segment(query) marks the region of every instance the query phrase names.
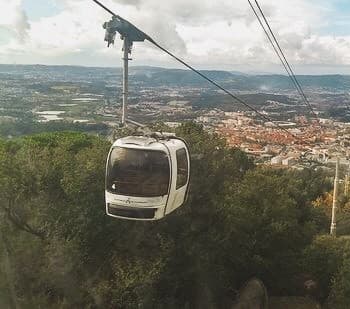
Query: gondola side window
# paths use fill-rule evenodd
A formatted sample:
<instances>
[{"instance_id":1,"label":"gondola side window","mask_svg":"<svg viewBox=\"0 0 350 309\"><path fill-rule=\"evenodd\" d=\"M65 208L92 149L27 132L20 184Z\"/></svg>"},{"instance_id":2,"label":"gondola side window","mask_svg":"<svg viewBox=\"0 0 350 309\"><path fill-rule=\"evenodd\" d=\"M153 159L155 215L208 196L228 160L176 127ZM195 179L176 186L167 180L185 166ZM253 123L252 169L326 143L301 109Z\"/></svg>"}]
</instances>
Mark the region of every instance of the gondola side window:
<instances>
[{"instance_id":1,"label":"gondola side window","mask_svg":"<svg viewBox=\"0 0 350 309\"><path fill-rule=\"evenodd\" d=\"M176 189L178 189L182 187L187 184L188 178L188 160L186 151L183 147L182 149L178 149L176 152L177 166L177 176Z\"/></svg>"}]
</instances>

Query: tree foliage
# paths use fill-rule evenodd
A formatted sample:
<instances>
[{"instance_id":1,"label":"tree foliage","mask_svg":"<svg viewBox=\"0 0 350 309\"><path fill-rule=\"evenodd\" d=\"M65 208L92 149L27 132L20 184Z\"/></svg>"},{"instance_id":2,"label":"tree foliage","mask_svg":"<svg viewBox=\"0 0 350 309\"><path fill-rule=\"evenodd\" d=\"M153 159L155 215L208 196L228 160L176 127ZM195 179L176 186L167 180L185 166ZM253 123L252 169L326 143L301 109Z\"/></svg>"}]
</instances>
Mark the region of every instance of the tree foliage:
<instances>
[{"instance_id":1,"label":"tree foliage","mask_svg":"<svg viewBox=\"0 0 350 309\"><path fill-rule=\"evenodd\" d=\"M0 286L15 286L15 296L6 296L30 307L137 308L181 308L186 306L191 308L228 307L240 285L252 276L257 276L267 283L269 289L277 294L294 293L294 288L284 279L296 277L302 269L303 251L309 246L314 236L325 228L326 216L321 210L313 206L312 201L329 190L329 184L321 172L273 170L255 167L251 160L241 151L227 147L225 141L216 135L205 132L201 126L188 123L179 127L176 133L188 142L192 158L191 167L190 195L186 204L165 219L155 222L136 222L112 219L106 216L104 206L104 183L105 161L111 143L101 138L76 132L46 133L26 137L12 141L0 140L0 202L1 220L0 231L6 240L13 276L5 275L0 278ZM5 262L1 256L0 265Z\"/></svg>"}]
</instances>

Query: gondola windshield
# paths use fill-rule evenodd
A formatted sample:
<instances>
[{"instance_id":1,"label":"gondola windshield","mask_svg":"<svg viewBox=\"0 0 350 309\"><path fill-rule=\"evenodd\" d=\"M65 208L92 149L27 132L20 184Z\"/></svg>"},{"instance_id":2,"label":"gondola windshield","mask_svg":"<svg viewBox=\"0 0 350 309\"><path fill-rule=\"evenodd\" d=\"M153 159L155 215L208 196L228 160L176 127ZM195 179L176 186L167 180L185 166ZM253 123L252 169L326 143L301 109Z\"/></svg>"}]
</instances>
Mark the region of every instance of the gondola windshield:
<instances>
[{"instance_id":1,"label":"gondola windshield","mask_svg":"<svg viewBox=\"0 0 350 309\"><path fill-rule=\"evenodd\" d=\"M167 154L161 151L137 149L133 149L118 147L114 147L111 152L108 164L107 183L107 190L115 194L131 196L150 197L162 196L168 193L170 174L169 160Z\"/></svg>"}]
</instances>

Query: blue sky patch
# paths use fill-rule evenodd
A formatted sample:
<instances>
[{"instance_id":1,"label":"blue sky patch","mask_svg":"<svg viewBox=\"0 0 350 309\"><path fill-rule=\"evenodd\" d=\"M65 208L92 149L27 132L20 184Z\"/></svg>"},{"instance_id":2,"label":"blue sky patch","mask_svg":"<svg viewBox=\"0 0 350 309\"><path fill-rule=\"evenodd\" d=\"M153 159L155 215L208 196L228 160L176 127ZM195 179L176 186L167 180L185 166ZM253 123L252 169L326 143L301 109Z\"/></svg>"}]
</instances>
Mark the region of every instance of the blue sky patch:
<instances>
[{"instance_id":1,"label":"blue sky patch","mask_svg":"<svg viewBox=\"0 0 350 309\"><path fill-rule=\"evenodd\" d=\"M58 3L54 0L23 0L22 6L26 13L30 21L34 21L39 19L42 17L48 17L53 16L59 13L62 9Z\"/></svg>"}]
</instances>

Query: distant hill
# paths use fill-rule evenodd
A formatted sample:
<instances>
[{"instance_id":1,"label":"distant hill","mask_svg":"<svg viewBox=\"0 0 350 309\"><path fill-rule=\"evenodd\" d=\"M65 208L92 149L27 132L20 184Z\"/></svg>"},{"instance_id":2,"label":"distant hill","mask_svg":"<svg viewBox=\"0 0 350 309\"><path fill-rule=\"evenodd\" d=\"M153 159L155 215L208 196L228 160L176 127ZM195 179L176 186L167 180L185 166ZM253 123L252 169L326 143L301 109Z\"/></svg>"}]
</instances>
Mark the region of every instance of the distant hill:
<instances>
[{"instance_id":1,"label":"distant hill","mask_svg":"<svg viewBox=\"0 0 350 309\"><path fill-rule=\"evenodd\" d=\"M120 67L116 68L71 66L22 65L14 65L0 64L0 74L19 75L44 76L48 76L50 80L56 81L69 80L74 81L76 80L87 79L92 81L97 80L103 81L108 79L121 78L122 70ZM282 75L250 75L235 71L209 70L202 70L201 72L210 78L230 89L246 91L259 91L266 92L282 90L295 90L288 76ZM172 69L148 66L130 66L130 73L131 81L140 82L147 86L158 86L181 87L187 86L200 87L211 87L208 82L193 72L185 69ZM350 87L350 76L346 75L299 75L297 77L301 85L306 89L313 90L336 91L349 91Z\"/></svg>"},{"instance_id":2,"label":"distant hill","mask_svg":"<svg viewBox=\"0 0 350 309\"><path fill-rule=\"evenodd\" d=\"M137 71L137 78L145 82L146 83L150 83L154 85L158 85L187 86L204 86L208 85L208 82L193 72L188 70L174 69L167 69L155 71L145 70L145 72L136 69ZM234 79L234 75L232 73L225 71L203 70L202 73L208 77L217 81L224 82L232 81ZM131 68L130 72L133 72L134 68Z\"/></svg>"}]
</instances>

